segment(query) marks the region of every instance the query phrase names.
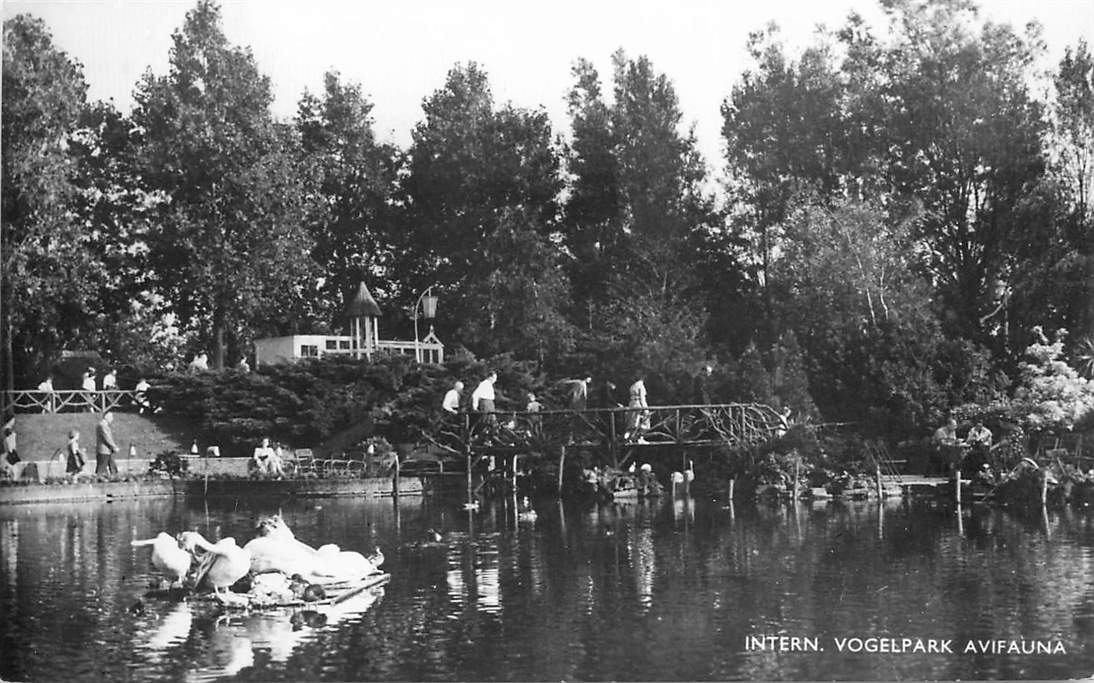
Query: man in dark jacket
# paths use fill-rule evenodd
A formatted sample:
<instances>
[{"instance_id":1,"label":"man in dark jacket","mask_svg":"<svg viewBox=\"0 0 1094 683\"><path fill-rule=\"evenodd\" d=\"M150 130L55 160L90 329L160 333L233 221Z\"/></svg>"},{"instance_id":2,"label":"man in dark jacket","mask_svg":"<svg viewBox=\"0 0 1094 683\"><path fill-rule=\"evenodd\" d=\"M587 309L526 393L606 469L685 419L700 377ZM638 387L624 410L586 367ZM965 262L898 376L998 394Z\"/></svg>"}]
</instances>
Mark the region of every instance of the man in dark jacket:
<instances>
[{"instance_id":1,"label":"man in dark jacket","mask_svg":"<svg viewBox=\"0 0 1094 683\"><path fill-rule=\"evenodd\" d=\"M104 413L96 429L96 474L116 474L118 470L113 456L119 449L112 435L111 424L114 416L109 411Z\"/></svg>"}]
</instances>

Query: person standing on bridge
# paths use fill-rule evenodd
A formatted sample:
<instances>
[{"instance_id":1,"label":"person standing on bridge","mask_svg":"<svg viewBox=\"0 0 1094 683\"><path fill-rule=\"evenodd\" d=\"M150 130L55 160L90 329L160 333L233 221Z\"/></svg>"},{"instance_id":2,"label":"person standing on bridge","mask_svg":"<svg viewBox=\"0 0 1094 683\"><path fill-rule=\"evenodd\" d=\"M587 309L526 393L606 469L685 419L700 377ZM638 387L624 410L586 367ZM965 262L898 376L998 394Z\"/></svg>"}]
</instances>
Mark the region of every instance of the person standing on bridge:
<instances>
[{"instance_id":1,"label":"person standing on bridge","mask_svg":"<svg viewBox=\"0 0 1094 683\"><path fill-rule=\"evenodd\" d=\"M647 393L644 383L644 379L640 376L629 388L629 408L634 409L630 412L628 429L625 435L625 440L646 443L642 435L649 427L649 415L647 399Z\"/></svg>"},{"instance_id":2,"label":"person standing on bridge","mask_svg":"<svg viewBox=\"0 0 1094 683\"><path fill-rule=\"evenodd\" d=\"M497 379L497 371L491 371L479 384L474 391L471 398L472 410L483 414L482 420L486 431L493 432L497 422L494 414L496 397L495 386Z\"/></svg>"},{"instance_id":3,"label":"person standing on bridge","mask_svg":"<svg viewBox=\"0 0 1094 683\"><path fill-rule=\"evenodd\" d=\"M459 408L464 385L461 381L457 380L449 391L445 395L442 404L442 409L447 413L451 415L455 415L459 413Z\"/></svg>"},{"instance_id":4,"label":"person standing on bridge","mask_svg":"<svg viewBox=\"0 0 1094 683\"><path fill-rule=\"evenodd\" d=\"M103 415L96 428L96 474L117 474L118 470L113 456L119 449L112 435L111 424L113 420L113 414L107 410Z\"/></svg>"},{"instance_id":5,"label":"person standing on bridge","mask_svg":"<svg viewBox=\"0 0 1094 683\"><path fill-rule=\"evenodd\" d=\"M85 393L80 397L84 403L85 412L93 412L95 408L96 376L96 371L94 367L89 367L85 373L82 381L81 388L83 392L93 392L91 393Z\"/></svg>"},{"instance_id":6,"label":"person standing on bridge","mask_svg":"<svg viewBox=\"0 0 1094 683\"><path fill-rule=\"evenodd\" d=\"M713 367L706 363L694 380L694 400L696 404L704 405L708 405L712 403L711 396Z\"/></svg>"},{"instance_id":7,"label":"person standing on bridge","mask_svg":"<svg viewBox=\"0 0 1094 683\"><path fill-rule=\"evenodd\" d=\"M584 378L563 380L559 383L570 385L570 409L577 411L584 411L588 403L588 388L592 380L592 376L585 376Z\"/></svg>"}]
</instances>

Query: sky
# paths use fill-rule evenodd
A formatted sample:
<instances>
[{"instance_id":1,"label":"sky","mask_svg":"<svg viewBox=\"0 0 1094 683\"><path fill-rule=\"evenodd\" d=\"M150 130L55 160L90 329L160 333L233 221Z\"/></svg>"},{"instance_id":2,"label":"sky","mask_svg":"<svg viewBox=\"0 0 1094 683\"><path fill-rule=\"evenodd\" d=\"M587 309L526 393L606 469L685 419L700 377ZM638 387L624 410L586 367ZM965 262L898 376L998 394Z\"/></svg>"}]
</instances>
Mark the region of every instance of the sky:
<instances>
[{"instance_id":1,"label":"sky","mask_svg":"<svg viewBox=\"0 0 1094 683\"><path fill-rule=\"evenodd\" d=\"M610 92L611 54L621 47L630 57L645 55L674 82L686 126L694 123L701 151L713 167L721 166L720 106L749 62L746 50L747 35L771 22L778 24L788 49L795 51L810 43L817 24L838 27L853 9L880 31L887 24L876 0L766 0L762 2L725 0L556 0L534 3L517 0L295 0L222 0L223 28L231 43L251 47L261 71L270 77L275 91L274 114L283 119L291 118L304 89L319 93L324 72L337 69L345 80L359 83L373 104L374 129L380 139L406 147L413 126L422 118L421 101L443 85L448 70L457 62L475 61L488 73L496 104L546 109L557 132L566 133L565 95L572 85L571 68L577 58L592 60ZM3 0L4 19L23 13L38 15L50 27L56 46L83 65L91 99L113 100L119 110L130 111L134 87L144 70L166 74L172 32L180 26L195 0ZM1041 22L1048 49L1048 69L1081 37L1094 44L1094 0L981 0L981 15L1020 28L1033 19Z\"/></svg>"}]
</instances>

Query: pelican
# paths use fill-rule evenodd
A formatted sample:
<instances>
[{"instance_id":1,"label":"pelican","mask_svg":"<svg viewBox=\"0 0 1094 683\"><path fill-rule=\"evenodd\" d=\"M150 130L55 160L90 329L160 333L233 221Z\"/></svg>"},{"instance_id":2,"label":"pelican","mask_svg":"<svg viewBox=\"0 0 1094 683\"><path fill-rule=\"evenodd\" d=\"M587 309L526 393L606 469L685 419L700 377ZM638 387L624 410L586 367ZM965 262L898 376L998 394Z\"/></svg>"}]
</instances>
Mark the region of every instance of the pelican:
<instances>
[{"instance_id":1,"label":"pelican","mask_svg":"<svg viewBox=\"0 0 1094 683\"><path fill-rule=\"evenodd\" d=\"M191 554L180 546L179 541L165 532L161 532L153 539L131 541L131 547L137 547L152 546L152 565L161 573L172 581L171 587L181 587L183 580L190 568L192 558Z\"/></svg>"},{"instance_id":2,"label":"pelican","mask_svg":"<svg viewBox=\"0 0 1094 683\"><path fill-rule=\"evenodd\" d=\"M251 571L252 552L244 548L240 548L232 537L226 537L213 545L197 532L187 531L180 534L179 538L184 548L191 552L196 548L200 548L208 554L203 558L195 579L195 586L199 585L203 579L211 586L217 595L221 597L221 588L226 589Z\"/></svg>"},{"instance_id":3,"label":"pelican","mask_svg":"<svg viewBox=\"0 0 1094 683\"><path fill-rule=\"evenodd\" d=\"M262 519L257 526L258 536L247 543L244 548L252 553L252 564L255 572L279 571L289 576L297 574L310 583L327 583L354 580L379 571L376 564L357 552L341 550L337 545L329 544L316 549L298 540L279 515Z\"/></svg>"}]
</instances>

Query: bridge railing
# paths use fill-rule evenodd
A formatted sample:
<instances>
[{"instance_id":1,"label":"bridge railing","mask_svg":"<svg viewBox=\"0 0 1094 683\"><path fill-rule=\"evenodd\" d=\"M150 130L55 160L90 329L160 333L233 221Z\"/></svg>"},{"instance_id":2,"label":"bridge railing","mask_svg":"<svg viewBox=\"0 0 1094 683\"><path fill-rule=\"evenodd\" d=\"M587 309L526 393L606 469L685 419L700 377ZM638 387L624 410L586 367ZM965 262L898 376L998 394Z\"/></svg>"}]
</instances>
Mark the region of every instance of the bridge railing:
<instances>
[{"instance_id":1,"label":"bridge railing","mask_svg":"<svg viewBox=\"0 0 1094 683\"><path fill-rule=\"evenodd\" d=\"M614 447L636 444L697 445L724 444L734 446L745 446L760 443L785 432L787 425L783 416L769 406L758 404L729 403L725 404L693 404L653 406L643 409L630 407L546 410L538 411L497 410L492 413L465 413L452 417L438 430L437 441L453 450L462 452L477 446L516 446L535 450L564 444L595 445Z\"/></svg>"},{"instance_id":2,"label":"bridge railing","mask_svg":"<svg viewBox=\"0 0 1094 683\"><path fill-rule=\"evenodd\" d=\"M57 390L53 391L23 390L2 392L3 414L11 412L22 413L95 412L139 407L145 399L143 393L130 390L98 390L94 391L76 390Z\"/></svg>"}]
</instances>

